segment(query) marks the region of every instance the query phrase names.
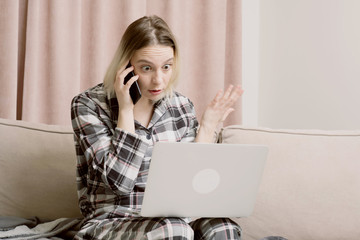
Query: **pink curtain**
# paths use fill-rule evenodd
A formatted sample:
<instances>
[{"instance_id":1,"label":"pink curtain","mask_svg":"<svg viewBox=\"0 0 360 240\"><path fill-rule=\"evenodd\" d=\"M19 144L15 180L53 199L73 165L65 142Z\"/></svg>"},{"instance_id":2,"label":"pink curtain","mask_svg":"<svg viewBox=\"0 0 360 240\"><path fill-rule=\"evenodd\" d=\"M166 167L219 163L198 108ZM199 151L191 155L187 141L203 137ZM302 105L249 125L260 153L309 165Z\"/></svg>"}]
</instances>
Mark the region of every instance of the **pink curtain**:
<instances>
[{"instance_id":1,"label":"pink curtain","mask_svg":"<svg viewBox=\"0 0 360 240\"><path fill-rule=\"evenodd\" d=\"M165 19L179 41L181 62L181 73L177 90L188 97L194 102L199 119L206 106L214 96L217 90L231 84L241 84L241 0L109 0L105 1L57 0L46 1L42 0L0 0L0 117L52 124L70 125L70 102L73 96L90 87L102 82L104 74L125 29L132 21L145 15L155 14ZM241 124L241 101L239 101L235 111L229 118L228 123Z\"/></svg>"}]
</instances>

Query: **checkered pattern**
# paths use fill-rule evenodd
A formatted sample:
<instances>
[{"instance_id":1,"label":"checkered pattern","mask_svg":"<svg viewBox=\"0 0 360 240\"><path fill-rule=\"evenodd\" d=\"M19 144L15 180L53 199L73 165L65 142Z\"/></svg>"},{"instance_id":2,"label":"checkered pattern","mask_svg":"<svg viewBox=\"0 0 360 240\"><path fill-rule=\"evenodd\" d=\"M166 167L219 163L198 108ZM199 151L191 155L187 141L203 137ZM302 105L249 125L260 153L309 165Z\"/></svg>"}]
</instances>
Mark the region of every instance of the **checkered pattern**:
<instances>
[{"instance_id":1,"label":"checkered pattern","mask_svg":"<svg viewBox=\"0 0 360 240\"><path fill-rule=\"evenodd\" d=\"M164 99L155 103L155 110L149 125L145 127L135 121L136 134L130 133L116 127L118 114L118 103L116 97L108 98L101 83L75 97L72 102L71 111L77 157L77 184L80 210L88 220L98 216L108 218L138 216L140 211L154 142L161 141L184 141L189 142L194 141L198 125L193 105L189 99L177 93L170 99Z\"/></svg>"},{"instance_id":2,"label":"checkered pattern","mask_svg":"<svg viewBox=\"0 0 360 240\"><path fill-rule=\"evenodd\" d=\"M213 219L199 219L189 224L178 218L128 218L124 219L117 218L115 219L106 219L101 221L97 220L90 220L75 237L74 239L92 239L96 240L101 239L105 239L109 240L113 239L126 240L142 240L146 239L151 240L158 240L162 239L169 240L190 240L194 239L209 240L233 240L241 238L241 228L235 223L229 219L221 219L217 218Z\"/></svg>"},{"instance_id":3,"label":"checkered pattern","mask_svg":"<svg viewBox=\"0 0 360 240\"><path fill-rule=\"evenodd\" d=\"M230 240L241 239L241 232L242 230L238 224L231 220L227 218L202 218L190 223L190 225L194 230L194 239L209 240Z\"/></svg>"}]
</instances>

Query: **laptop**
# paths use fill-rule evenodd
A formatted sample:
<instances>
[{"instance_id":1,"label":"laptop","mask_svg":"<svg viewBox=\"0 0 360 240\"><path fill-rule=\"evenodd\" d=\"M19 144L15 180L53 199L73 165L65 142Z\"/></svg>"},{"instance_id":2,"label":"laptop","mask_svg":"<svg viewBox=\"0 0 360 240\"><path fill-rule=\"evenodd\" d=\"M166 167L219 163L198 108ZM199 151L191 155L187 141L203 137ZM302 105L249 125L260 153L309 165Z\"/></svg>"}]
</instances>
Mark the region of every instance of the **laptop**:
<instances>
[{"instance_id":1,"label":"laptop","mask_svg":"<svg viewBox=\"0 0 360 240\"><path fill-rule=\"evenodd\" d=\"M144 217L244 217L251 215L253 211L268 152L268 147L260 145L226 144L166 142L158 142L154 145L142 207L140 215Z\"/></svg>"}]
</instances>

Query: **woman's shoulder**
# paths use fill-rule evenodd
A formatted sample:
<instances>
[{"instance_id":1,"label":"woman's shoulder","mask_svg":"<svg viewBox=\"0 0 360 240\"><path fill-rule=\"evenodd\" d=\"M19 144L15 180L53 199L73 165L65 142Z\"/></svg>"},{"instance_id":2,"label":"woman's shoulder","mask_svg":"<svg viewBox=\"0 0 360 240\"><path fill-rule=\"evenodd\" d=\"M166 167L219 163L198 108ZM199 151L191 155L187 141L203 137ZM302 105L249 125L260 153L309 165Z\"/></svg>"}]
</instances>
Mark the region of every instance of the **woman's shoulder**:
<instances>
[{"instance_id":1,"label":"woman's shoulder","mask_svg":"<svg viewBox=\"0 0 360 240\"><path fill-rule=\"evenodd\" d=\"M72 101L73 103L78 102L89 102L93 101L101 103L106 102L107 98L107 96L106 92L102 83L99 84L88 89L75 96Z\"/></svg>"},{"instance_id":2,"label":"woman's shoulder","mask_svg":"<svg viewBox=\"0 0 360 240\"><path fill-rule=\"evenodd\" d=\"M117 106L112 103L114 103L113 99L109 99L105 90L102 83L97 85L90 88L75 96L72 100L71 104L71 108L75 115L88 115L95 114L100 115L105 118L112 115L112 107ZM117 101L115 100L115 101L117 105Z\"/></svg>"},{"instance_id":3,"label":"woman's shoulder","mask_svg":"<svg viewBox=\"0 0 360 240\"><path fill-rule=\"evenodd\" d=\"M191 100L189 98L178 92L174 91L172 95L169 99L169 101L170 105L175 106L179 106L188 105L193 106L193 104Z\"/></svg>"},{"instance_id":4,"label":"woman's shoulder","mask_svg":"<svg viewBox=\"0 0 360 240\"><path fill-rule=\"evenodd\" d=\"M191 100L187 97L178 92L174 91L171 97L167 98L163 103L166 103L162 106L165 106L165 109L174 115L179 116L181 115L185 117L189 114L190 114L192 118L194 114L195 116L195 109L194 105Z\"/></svg>"}]
</instances>

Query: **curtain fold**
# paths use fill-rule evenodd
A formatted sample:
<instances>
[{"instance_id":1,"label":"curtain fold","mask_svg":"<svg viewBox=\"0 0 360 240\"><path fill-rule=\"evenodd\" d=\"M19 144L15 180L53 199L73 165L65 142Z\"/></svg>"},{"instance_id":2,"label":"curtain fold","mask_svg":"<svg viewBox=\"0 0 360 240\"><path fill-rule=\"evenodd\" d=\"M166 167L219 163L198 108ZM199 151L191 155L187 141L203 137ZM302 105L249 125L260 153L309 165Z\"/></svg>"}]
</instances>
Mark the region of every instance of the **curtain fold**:
<instances>
[{"instance_id":1,"label":"curtain fold","mask_svg":"<svg viewBox=\"0 0 360 240\"><path fill-rule=\"evenodd\" d=\"M0 79L1 83L0 94L0 117L12 119L15 119L17 114L18 69L19 37L19 1L0 1L0 34L1 38L0 51Z\"/></svg>"},{"instance_id":2,"label":"curtain fold","mask_svg":"<svg viewBox=\"0 0 360 240\"><path fill-rule=\"evenodd\" d=\"M0 117L52 124L70 125L70 100L78 93L101 82L126 27L135 20L145 15L157 15L165 19L174 33L180 46L181 70L177 90L188 97L194 102L199 118L207 105L215 95L218 89L226 87L230 84L241 84L241 0L220 1L216 0L109 0L105 1L57 0L0 0L0 7L0 84ZM241 124L241 101L234 112L227 123Z\"/></svg>"}]
</instances>

